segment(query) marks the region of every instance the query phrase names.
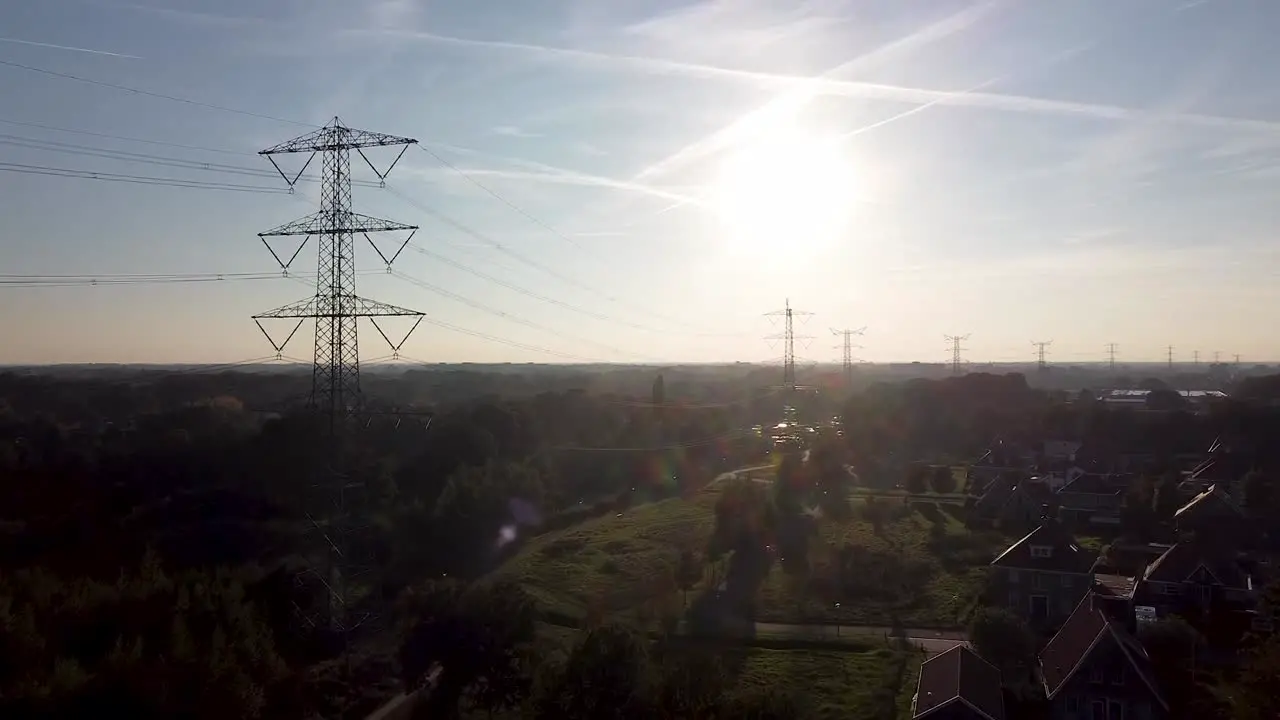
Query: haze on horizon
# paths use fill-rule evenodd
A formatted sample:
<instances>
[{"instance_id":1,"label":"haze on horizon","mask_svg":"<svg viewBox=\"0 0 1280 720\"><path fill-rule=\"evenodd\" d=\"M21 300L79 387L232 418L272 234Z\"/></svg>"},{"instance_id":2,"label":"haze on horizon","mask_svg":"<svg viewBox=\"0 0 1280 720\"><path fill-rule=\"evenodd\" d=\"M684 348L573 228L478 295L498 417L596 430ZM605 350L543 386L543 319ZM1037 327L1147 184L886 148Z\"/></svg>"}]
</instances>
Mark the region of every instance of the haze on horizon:
<instances>
[{"instance_id":1,"label":"haze on horizon","mask_svg":"<svg viewBox=\"0 0 1280 720\"><path fill-rule=\"evenodd\" d=\"M273 273L278 267L255 234L315 210L319 188L303 184L295 195L103 182L32 174L32 168L61 168L280 188L283 181L197 169L190 160L272 170L256 152L339 116L350 126L420 139L388 179L388 189L355 187L356 211L423 226L388 276L368 244L359 246L359 294L428 313L402 351L428 362L761 362L782 354L762 337L782 330L763 315L790 304L809 313L796 354L821 362L840 362L831 328L868 326L856 355L871 362L948 360L943 334L970 334L965 355L972 362L1032 362L1032 340L1053 340L1051 362L1101 362L1111 341L1125 362L1162 361L1170 344L1181 361L1239 354L1249 363L1280 358L1280 347L1262 329L1280 323L1274 184L1280 177L1280 91L1269 77L1280 56L1268 40L1280 26L1280 4L1221 0L1048 3L862 0L549 1L317 0L312 2L50 0L0 6L0 94L23 99L0 108L0 268L0 364L232 362L273 353L248 316L306 296L305 273L315 271L314 243L292 265L300 277L209 282L118 282L122 275ZM387 355L385 343L365 324L360 339L366 360ZM288 356L309 358L312 338L305 328L288 344ZM72 276L32 288L31 276ZM151 163L124 162L121 152L147 155ZM182 159L184 166L158 166L154 158ZM89 277L118 279L87 287Z\"/></svg>"}]
</instances>

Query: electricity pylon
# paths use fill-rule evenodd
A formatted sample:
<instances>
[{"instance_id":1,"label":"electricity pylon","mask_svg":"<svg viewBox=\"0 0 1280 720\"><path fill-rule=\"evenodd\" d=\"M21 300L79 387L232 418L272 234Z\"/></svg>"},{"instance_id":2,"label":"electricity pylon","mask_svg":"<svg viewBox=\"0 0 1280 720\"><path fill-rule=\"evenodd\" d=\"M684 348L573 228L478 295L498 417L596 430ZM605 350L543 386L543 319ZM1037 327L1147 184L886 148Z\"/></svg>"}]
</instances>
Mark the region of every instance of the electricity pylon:
<instances>
[{"instance_id":1,"label":"electricity pylon","mask_svg":"<svg viewBox=\"0 0 1280 720\"><path fill-rule=\"evenodd\" d=\"M853 357L852 350L856 347L861 348L862 346L852 342L853 336L861 336L865 330L865 326L861 328L838 330L832 327L831 332L835 335L842 336L842 368L844 385L846 392L852 388L853 368Z\"/></svg>"},{"instance_id":2,"label":"electricity pylon","mask_svg":"<svg viewBox=\"0 0 1280 720\"><path fill-rule=\"evenodd\" d=\"M322 497L307 499L315 504L306 514L322 543L311 562L311 575L323 586L325 623L330 630L340 633L346 650L348 633L369 617L354 618L351 584L363 568L356 563L353 535L360 527L354 520L362 504L357 500L365 485L352 477L345 459L344 429L362 409L357 319L368 318L396 355L423 317L423 313L360 297L355 292L355 235L364 235L389 268L418 227L355 213L352 208L351 152L355 151L382 182L414 139L348 128L336 116L330 123L317 130L261 151L292 189L318 153L322 166L320 206L318 212L258 234L285 272L312 235L318 239L317 280L313 296L252 317L279 355L306 319L315 320L314 356L310 406L329 434L320 447L327 473L314 481ZM409 236L389 260L373 242L370 233L407 230ZM391 317L415 318L416 322L399 342L393 342L376 319ZM400 152L384 172L379 170L364 152L365 148L401 146ZM280 168L273 155L310 153L298 174L291 177ZM263 319L297 319L288 336L279 344L264 327ZM304 237L297 250L284 262L267 238Z\"/></svg>"},{"instance_id":3,"label":"electricity pylon","mask_svg":"<svg viewBox=\"0 0 1280 720\"><path fill-rule=\"evenodd\" d=\"M1045 372L1047 369L1046 352L1047 347L1052 344L1052 340L1048 341L1032 341L1032 344L1037 347L1037 364L1039 372Z\"/></svg>"},{"instance_id":4,"label":"electricity pylon","mask_svg":"<svg viewBox=\"0 0 1280 720\"><path fill-rule=\"evenodd\" d=\"M962 356L963 347L961 343L971 337L967 334L965 335L945 335L944 337L951 343L952 359L952 375L960 375L963 363Z\"/></svg>"},{"instance_id":5,"label":"electricity pylon","mask_svg":"<svg viewBox=\"0 0 1280 720\"><path fill-rule=\"evenodd\" d=\"M1115 371L1115 366L1116 354L1118 345L1113 342L1107 344L1108 358L1109 370L1113 372Z\"/></svg>"},{"instance_id":6,"label":"electricity pylon","mask_svg":"<svg viewBox=\"0 0 1280 720\"><path fill-rule=\"evenodd\" d=\"M805 317L811 316L812 313L792 309L787 298L785 309L765 314L771 317L776 317L780 316L784 318L784 333L771 336L765 339L774 340L781 339L784 343L783 381L781 386L787 407L794 408L794 400L797 388L794 344L797 339L808 340L813 336L799 336L794 333L794 318L798 316Z\"/></svg>"}]
</instances>

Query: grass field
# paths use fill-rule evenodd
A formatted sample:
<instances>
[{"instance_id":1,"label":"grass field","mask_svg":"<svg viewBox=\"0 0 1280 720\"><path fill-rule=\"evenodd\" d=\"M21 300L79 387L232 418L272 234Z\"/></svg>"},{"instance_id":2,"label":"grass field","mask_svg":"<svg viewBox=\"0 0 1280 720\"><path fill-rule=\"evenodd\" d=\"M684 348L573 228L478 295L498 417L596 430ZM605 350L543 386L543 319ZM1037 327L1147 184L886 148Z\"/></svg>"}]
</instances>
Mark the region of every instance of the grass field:
<instances>
[{"instance_id":1,"label":"grass field","mask_svg":"<svg viewBox=\"0 0 1280 720\"><path fill-rule=\"evenodd\" d=\"M908 707L920 661L918 654L892 651L884 648L861 652L844 652L804 650L775 650L755 649L747 653L737 680L736 690L743 691L755 688L790 689L802 688L812 711L811 717L836 720L880 720L887 717L899 717L904 695Z\"/></svg>"},{"instance_id":2,"label":"grass field","mask_svg":"<svg viewBox=\"0 0 1280 720\"><path fill-rule=\"evenodd\" d=\"M775 562L757 594L757 620L781 623L828 623L889 625L895 618L906 627L956 627L962 625L982 586L986 565L1009 541L993 533L973 533L949 513L958 509L926 502L907 506L898 501L880 499L894 510L879 532L858 512L847 522L819 521L818 536L811 542L810 565L816 567L842 543L858 547L868 577L879 578L875 591L864 597L845 597L838 608L807 583L790 577ZM581 525L531 539L523 549L494 573L520 581L545 610L564 618L582 618L594 613L607 618L653 608L659 603L680 602L674 591L674 574L681 548L702 552L714 525L714 505L723 486L707 488L690 498L674 498L589 521ZM707 582L705 573L695 595Z\"/></svg>"}]
</instances>

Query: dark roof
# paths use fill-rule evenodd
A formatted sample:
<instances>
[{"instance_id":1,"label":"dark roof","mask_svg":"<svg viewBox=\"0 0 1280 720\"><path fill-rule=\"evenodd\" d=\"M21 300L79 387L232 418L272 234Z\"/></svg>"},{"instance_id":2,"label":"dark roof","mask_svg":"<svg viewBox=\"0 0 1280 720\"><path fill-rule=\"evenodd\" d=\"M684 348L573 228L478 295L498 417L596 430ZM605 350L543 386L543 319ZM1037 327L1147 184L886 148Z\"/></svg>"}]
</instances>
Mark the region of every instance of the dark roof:
<instances>
[{"instance_id":1,"label":"dark roof","mask_svg":"<svg viewBox=\"0 0 1280 720\"><path fill-rule=\"evenodd\" d=\"M1069 532L1055 518L1045 518L1040 526L1009 547L990 563L995 566L1017 569L1029 569L1062 572L1087 573L1092 566L1095 558L1094 554L1079 546ZM1050 557L1037 557L1032 554L1032 546L1047 546L1054 549Z\"/></svg>"},{"instance_id":2,"label":"dark roof","mask_svg":"<svg viewBox=\"0 0 1280 720\"><path fill-rule=\"evenodd\" d=\"M937 655L922 664L919 677L913 718L922 718L946 704L954 702L963 702L988 720L1004 720L1003 694L999 670L964 645L959 645Z\"/></svg>"},{"instance_id":3,"label":"dark roof","mask_svg":"<svg viewBox=\"0 0 1280 720\"><path fill-rule=\"evenodd\" d=\"M987 487L985 491L975 504L975 509L981 513L992 514L998 513L1004 506L1012 495L1015 485L1015 480L1008 476L1002 475L995 478Z\"/></svg>"},{"instance_id":4,"label":"dark roof","mask_svg":"<svg viewBox=\"0 0 1280 720\"><path fill-rule=\"evenodd\" d=\"M1217 583L1229 588L1248 588L1249 579L1231 554L1226 551L1202 542L1179 542L1171 547L1149 566L1144 574L1144 580L1158 582L1177 583L1189 580L1202 565Z\"/></svg>"},{"instance_id":5,"label":"dark roof","mask_svg":"<svg viewBox=\"0 0 1280 720\"><path fill-rule=\"evenodd\" d=\"M1040 653L1041 669L1047 695L1051 700L1080 668L1091 653L1105 642L1113 642L1119 648L1133 669L1144 681L1155 699L1167 710L1168 706L1155 683L1148 656L1144 648L1124 627L1105 612L1089 592L1061 628Z\"/></svg>"},{"instance_id":6,"label":"dark roof","mask_svg":"<svg viewBox=\"0 0 1280 720\"><path fill-rule=\"evenodd\" d=\"M1087 473L1080 476L1063 486L1059 492L1066 493L1082 493L1106 495L1117 495L1122 493L1128 484L1126 476Z\"/></svg>"},{"instance_id":7,"label":"dark roof","mask_svg":"<svg viewBox=\"0 0 1280 720\"><path fill-rule=\"evenodd\" d=\"M1244 514L1241 508L1217 485L1213 485L1197 495L1185 505L1176 511L1174 517L1178 518L1199 513L1216 507L1233 512L1243 518Z\"/></svg>"}]
</instances>

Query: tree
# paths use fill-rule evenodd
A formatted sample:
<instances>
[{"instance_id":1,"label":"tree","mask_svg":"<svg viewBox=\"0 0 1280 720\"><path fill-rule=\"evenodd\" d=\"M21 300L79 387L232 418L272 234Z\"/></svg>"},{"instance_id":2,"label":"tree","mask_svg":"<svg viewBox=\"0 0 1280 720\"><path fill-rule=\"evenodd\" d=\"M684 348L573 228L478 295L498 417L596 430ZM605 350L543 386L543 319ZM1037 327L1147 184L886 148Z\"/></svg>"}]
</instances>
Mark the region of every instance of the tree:
<instances>
[{"instance_id":1,"label":"tree","mask_svg":"<svg viewBox=\"0 0 1280 720\"><path fill-rule=\"evenodd\" d=\"M919 494L927 492L929 479L929 472L924 466L913 464L908 467L904 481L904 486L908 493L915 494Z\"/></svg>"},{"instance_id":2,"label":"tree","mask_svg":"<svg viewBox=\"0 0 1280 720\"><path fill-rule=\"evenodd\" d=\"M1156 516L1161 520L1171 519L1176 511L1182 506L1182 498L1179 489L1179 479L1176 473L1165 473L1156 486L1154 499Z\"/></svg>"},{"instance_id":3,"label":"tree","mask_svg":"<svg viewBox=\"0 0 1280 720\"><path fill-rule=\"evenodd\" d=\"M933 468L932 475L930 479L931 485L934 491L939 494L949 494L955 492L957 484L951 467L946 465L940 465Z\"/></svg>"},{"instance_id":4,"label":"tree","mask_svg":"<svg viewBox=\"0 0 1280 720\"><path fill-rule=\"evenodd\" d=\"M1242 482L1243 506L1252 512L1259 515L1267 513L1273 508L1277 499L1273 481L1269 476L1257 470L1253 470L1246 474Z\"/></svg>"},{"instance_id":5,"label":"tree","mask_svg":"<svg viewBox=\"0 0 1280 720\"><path fill-rule=\"evenodd\" d=\"M1000 608L983 608L976 612L969 625L969 638L976 652L1001 670L1006 682L1014 688L1026 683L1035 661L1037 645L1035 636L1024 621L1020 617Z\"/></svg>"},{"instance_id":6,"label":"tree","mask_svg":"<svg viewBox=\"0 0 1280 720\"><path fill-rule=\"evenodd\" d=\"M514 706L529 692L524 655L535 638L537 610L532 598L516 583L501 581L466 588L455 582L429 583L409 591L401 602L405 628L399 654L405 688L418 689L434 678L434 688L428 697L432 713L449 716L458 713L461 699L469 695L476 707L491 711Z\"/></svg>"},{"instance_id":7,"label":"tree","mask_svg":"<svg viewBox=\"0 0 1280 720\"><path fill-rule=\"evenodd\" d=\"M700 558L693 550L686 548L681 551L677 568L676 579L683 596L683 603L687 609L687 593L695 587L702 576L703 564Z\"/></svg>"},{"instance_id":8,"label":"tree","mask_svg":"<svg viewBox=\"0 0 1280 720\"><path fill-rule=\"evenodd\" d=\"M560 675L548 684L544 693L537 701L537 716L549 720L563 718L639 718L645 715L650 681L647 650L641 638L627 628L615 625L606 625L589 631L573 649Z\"/></svg>"}]
</instances>

